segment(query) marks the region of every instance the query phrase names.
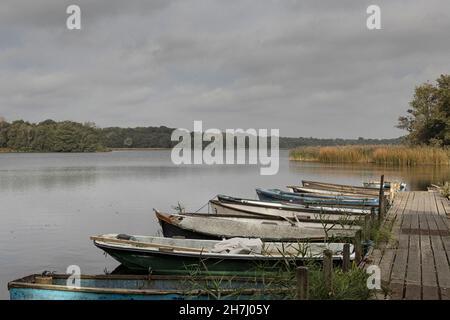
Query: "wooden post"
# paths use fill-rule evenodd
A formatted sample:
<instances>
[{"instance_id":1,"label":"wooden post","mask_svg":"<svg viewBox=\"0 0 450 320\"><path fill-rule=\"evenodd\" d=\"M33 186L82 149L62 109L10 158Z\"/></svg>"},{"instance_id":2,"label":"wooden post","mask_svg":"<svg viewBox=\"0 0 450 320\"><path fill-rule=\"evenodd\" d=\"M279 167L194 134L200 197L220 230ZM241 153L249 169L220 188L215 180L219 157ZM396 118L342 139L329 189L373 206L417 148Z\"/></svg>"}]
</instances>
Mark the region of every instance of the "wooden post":
<instances>
[{"instance_id":1,"label":"wooden post","mask_svg":"<svg viewBox=\"0 0 450 320\"><path fill-rule=\"evenodd\" d=\"M342 268L343 272L348 272L350 267L350 244L346 243L345 242L343 249L343 263Z\"/></svg>"},{"instance_id":2,"label":"wooden post","mask_svg":"<svg viewBox=\"0 0 450 320\"><path fill-rule=\"evenodd\" d=\"M364 235L363 233L364 240L368 240L370 238L371 220L371 216L369 215L365 215L364 218Z\"/></svg>"},{"instance_id":3,"label":"wooden post","mask_svg":"<svg viewBox=\"0 0 450 320\"><path fill-rule=\"evenodd\" d=\"M308 300L309 296L309 289L308 272L308 268L306 267L297 267L296 272L297 288L296 299L299 300Z\"/></svg>"},{"instance_id":4,"label":"wooden post","mask_svg":"<svg viewBox=\"0 0 450 320\"><path fill-rule=\"evenodd\" d=\"M359 264L361 262L362 258L362 251L361 234L361 230L358 230L355 234L354 244L355 256L355 260L356 264Z\"/></svg>"},{"instance_id":5,"label":"wooden post","mask_svg":"<svg viewBox=\"0 0 450 320\"><path fill-rule=\"evenodd\" d=\"M333 267L332 251L330 250L324 250L323 255L323 271L324 281L325 287L328 293L332 293L333 289L332 283Z\"/></svg>"},{"instance_id":6,"label":"wooden post","mask_svg":"<svg viewBox=\"0 0 450 320\"><path fill-rule=\"evenodd\" d=\"M384 214L384 208L385 210L384 203L384 175L381 175L380 183L379 198L379 219L380 225L383 220Z\"/></svg>"},{"instance_id":7,"label":"wooden post","mask_svg":"<svg viewBox=\"0 0 450 320\"><path fill-rule=\"evenodd\" d=\"M371 225L373 226L375 222L376 216L375 209L373 206L371 209L371 215L370 213L371 217Z\"/></svg>"}]
</instances>

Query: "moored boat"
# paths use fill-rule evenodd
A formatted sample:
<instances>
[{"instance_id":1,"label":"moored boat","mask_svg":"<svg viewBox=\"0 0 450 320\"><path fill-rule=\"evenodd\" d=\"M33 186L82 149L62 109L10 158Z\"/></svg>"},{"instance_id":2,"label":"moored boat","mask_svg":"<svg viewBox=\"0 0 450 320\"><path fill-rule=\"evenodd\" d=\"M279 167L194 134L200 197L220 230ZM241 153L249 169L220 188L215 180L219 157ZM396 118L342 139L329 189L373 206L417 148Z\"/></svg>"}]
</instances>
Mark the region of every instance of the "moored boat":
<instances>
[{"instance_id":1,"label":"moored boat","mask_svg":"<svg viewBox=\"0 0 450 320\"><path fill-rule=\"evenodd\" d=\"M300 194L291 192L285 192L281 190L277 189L263 189L257 188L256 192L260 200L267 201L283 201L293 203L308 205L317 205L349 207L359 207L370 206L374 207L378 206L378 198L354 198L342 196L337 196L334 198L321 198L305 197Z\"/></svg>"},{"instance_id":2,"label":"moored boat","mask_svg":"<svg viewBox=\"0 0 450 320\"><path fill-rule=\"evenodd\" d=\"M254 244L259 239L250 239L236 238L224 241L168 238L145 236L129 236L112 234L90 237L94 245L103 250L131 270L141 270L151 272L155 274L197 274L220 275L256 275L273 271L277 272L283 265L279 262L287 261L300 264L308 260L323 260L323 250L331 250L333 260L342 261L343 243L266 242L260 242L260 246ZM227 250L228 241L242 241L243 252L234 253L237 250ZM351 259L355 257L353 245L350 245ZM252 241L251 245L246 242Z\"/></svg>"},{"instance_id":3,"label":"moored boat","mask_svg":"<svg viewBox=\"0 0 450 320\"><path fill-rule=\"evenodd\" d=\"M331 183L312 181L302 180L303 187L312 189L321 190L325 190L345 193L348 194L356 194L373 196L375 197L379 195L379 190L372 188L368 188L360 186L347 185Z\"/></svg>"},{"instance_id":4,"label":"moored boat","mask_svg":"<svg viewBox=\"0 0 450 320\"><path fill-rule=\"evenodd\" d=\"M358 208L322 207L307 206L287 203L262 201L258 200L244 199L226 196L218 195L217 199L213 199L209 201L212 214L220 216L246 217L268 219L290 219L296 221L321 221L338 222L342 221L355 222L362 220L366 214L370 214L370 209Z\"/></svg>"},{"instance_id":5,"label":"moored boat","mask_svg":"<svg viewBox=\"0 0 450 320\"><path fill-rule=\"evenodd\" d=\"M272 287L267 289L263 278L197 276L155 275L80 275L79 285L73 285L69 274L52 274L46 275L34 274L7 283L11 300L182 300L233 299L274 299L287 294L286 289Z\"/></svg>"},{"instance_id":6,"label":"moored boat","mask_svg":"<svg viewBox=\"0 0 450 320\"><path fill-rule=\"evenodd\" d=\"M389 190L392 188L396 191L405 191L406 189L406 183L404 182L394 182L386 181L383 183L383 187L385 190ZM363 182L363 186L366 188L369 188L380 189L381 182L379 181L371 181L367 182Z\"/></svg>"},{"instance_id":7,"label":"moored boat","mask_svg":"<svg viewBox=\"0 0 450 320\"><path fill-rule=\"evenodd\" d=\"M312 194L330 196L346 196L359 199L362 198L374 197L374 195L362 194L340 191L324 189L317 189L300 186L289 185L287 188L290 192L304 194Z\"/></svg>"},{"instance_id":8,"label":"moored boat","mask_svg":"<svg viewBox=\"0 0 450 320\"><path fill-rule=\"evenodd\" d=\"M354 237L356 231L361 227L335 223L303 222L280 220L273 220L249 218L217 216L209 214L190 213L176 214L166 214L155 210L156 216L162 228L164 237L182 237L192 239L214 239L218 240L238 237L249 238L259 238L265 241L322 241L328 238L347 238Z\"/></svg>"}]
</instances>

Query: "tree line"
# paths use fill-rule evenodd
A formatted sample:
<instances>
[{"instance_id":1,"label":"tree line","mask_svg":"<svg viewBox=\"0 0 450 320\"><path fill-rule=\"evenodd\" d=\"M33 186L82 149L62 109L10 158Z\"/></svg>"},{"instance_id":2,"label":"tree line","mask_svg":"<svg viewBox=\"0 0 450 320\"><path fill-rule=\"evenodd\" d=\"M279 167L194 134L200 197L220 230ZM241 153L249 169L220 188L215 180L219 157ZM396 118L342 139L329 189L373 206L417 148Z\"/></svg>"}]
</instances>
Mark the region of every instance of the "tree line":
<instances>
[{"instance_id":1,"label":"tree line","mask_svg":"<svg viewBox=\"0 0 450 320\"><path fill-rule=\"evenodd\" d=\"M6 148L21 152L89 152L106 151L112 148L170 148L177 144L177 141L171 141L171 134L174 129L163 126L157 127L145 127L127 128L115 127L99 128L93 123L81 123L70 121L59 121L47 120L37 123L32 123L21 120L17 120L10 123L0 118L0 148ZM294 138L280 137L280 148L292 148L302 146L313 146L320 145L327 146L357 144L398 144L401 139L338 139Z\"/></svg>"}]
</instances>

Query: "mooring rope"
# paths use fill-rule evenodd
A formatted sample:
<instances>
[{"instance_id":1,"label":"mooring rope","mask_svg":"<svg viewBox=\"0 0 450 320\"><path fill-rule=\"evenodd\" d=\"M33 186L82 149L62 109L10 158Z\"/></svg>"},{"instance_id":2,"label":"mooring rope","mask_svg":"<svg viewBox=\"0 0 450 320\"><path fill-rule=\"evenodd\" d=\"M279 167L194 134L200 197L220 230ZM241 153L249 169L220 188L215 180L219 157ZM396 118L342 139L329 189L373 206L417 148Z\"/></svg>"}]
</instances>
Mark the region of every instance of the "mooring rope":
<instances>
[{"instance_id":1,"label":"mooring rope","mask_svg":"<svg viewBox=\"0 0 450 320\"><path fill-rule=\"evenodd\" d=\"M201 210L206 206L208 206L208 214L209 212L209 204L210 200L212 200L216 197L212 197L214 198L209 199L204 205L194 212L195 213L197 213Z\"/></svg>"}]
</instances>

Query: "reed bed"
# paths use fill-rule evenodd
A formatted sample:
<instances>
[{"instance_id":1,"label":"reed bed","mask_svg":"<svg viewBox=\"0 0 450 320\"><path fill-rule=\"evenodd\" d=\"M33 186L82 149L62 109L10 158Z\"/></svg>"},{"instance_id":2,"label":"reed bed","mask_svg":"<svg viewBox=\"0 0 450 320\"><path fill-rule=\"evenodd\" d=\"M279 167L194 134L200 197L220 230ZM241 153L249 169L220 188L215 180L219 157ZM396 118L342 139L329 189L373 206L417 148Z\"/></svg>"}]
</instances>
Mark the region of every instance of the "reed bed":
<instances>
[{"instance_id":1,"label":"reed bed","mask_svg":"<svg viewBox=\"0 0 450 320\"><path fill-rule=\"evenodd\" d=\"M380 145L378 146L338 146L316 147L302 147L294 149L290 151L290 160L299 161L314 161L328 163L370 163L386 165L411 166L424 165L450 165L450 154L448 149L425 146L394 146Z\"/></svg>"}]
</instances>

